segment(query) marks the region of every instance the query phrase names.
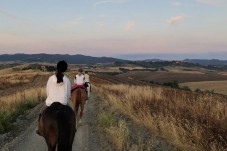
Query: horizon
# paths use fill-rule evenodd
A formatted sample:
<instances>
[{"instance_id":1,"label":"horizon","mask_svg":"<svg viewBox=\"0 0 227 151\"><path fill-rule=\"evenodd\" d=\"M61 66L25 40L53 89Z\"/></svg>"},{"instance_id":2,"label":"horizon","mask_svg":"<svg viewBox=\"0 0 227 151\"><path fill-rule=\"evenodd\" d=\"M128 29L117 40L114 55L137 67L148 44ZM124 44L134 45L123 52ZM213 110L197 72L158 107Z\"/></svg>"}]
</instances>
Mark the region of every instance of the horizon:
<instances>
[{"instance_id":1,"label":"horizon","mask_svg":"<svg viewBox=\"0 0 227 151\"><path fill-rule=\"evenodd\" d=\"M197 54L129 54L110 56L101 56L95 55L97 56L92 55L80 54L76 54L58 53L21 53L1 54L0 52L0 55L15 55L19 54L30 55L44 54L49 55L71 55L71 56L75 55L79 55L93 57L107 57L114 58L118 59L135 61L138 60L150 60L148 59L154 60L156 59L166 61L170 61L177 60L181 61L187 59L192 59L211 60L223 60L223 61L227 60L225 56L227 56L227 52L216 53L212 52L211 53ZM217 57L214 57L215 56Z\"/></svg>"},{"instance_id":2,"label":"horizon","mask_svg":"<svg viewBox=\"0 0 227 151\"><path fill-rule=\"evenodd\" d=\"M210 53L211 54L227 52L227 19L225 14L227 14L227 0L174 0L158 1L152 0L148 1L130 0L92 0L78 1L70 0L66 1L56 0L46 0L34 1L24 0L16 1L2 0L0 3L0 18L2 22L0 25L0 53L42 53L61 54L63 49L66 54L81 54L95 56L114 56L125 57L125 53L131 56L138 54L196 54L191 56L197 57L197 55ZM176 58L181 58L181 55L175 55ZM217 57L224 58L221 55Z\"/></svg>"}]
</instances>

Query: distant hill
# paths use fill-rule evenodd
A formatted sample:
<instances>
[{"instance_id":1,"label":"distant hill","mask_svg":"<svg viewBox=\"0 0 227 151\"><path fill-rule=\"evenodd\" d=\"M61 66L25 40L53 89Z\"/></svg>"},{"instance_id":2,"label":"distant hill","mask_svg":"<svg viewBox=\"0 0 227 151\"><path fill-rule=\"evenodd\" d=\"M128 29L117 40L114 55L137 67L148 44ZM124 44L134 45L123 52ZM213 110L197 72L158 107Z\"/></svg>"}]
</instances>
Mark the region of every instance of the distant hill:
<instances>
[{"instance_id":1,"label":"distant hill","mask_svg":"<svg viewBox=\"0 0 227 151\"><path fill-rule=\"evenodd\" d=\"M146 59L141 61L148 62L164 62L166 60L156 59Z\"/></svg>"},{"instance_id":2,"label":"distant hill","mask_svg":"<svg viewBox=\"0 0 227 151\"><path fill-rule=\"evenodd\" d=\"M4 55L0 55L0 61L9 61L24 62L28 63L35 62L40 62L55 63L61 60L64 60L72 64L90 64L103 63L120 62L124 62L125 60L118 59L109 57L95 57L80 55L72 55L64 54L66 55L58 54L2 54Z\"/></svg>"},{"instance_id":3,"label":"distant hill","mask_svg":"<svg viewBox=\"0 0 227 151\"><path fill-rule=\"evenodd\" d=\"M226 66L227 64L227 60L223 60L213 59L208 60L204 59L185 59L184 62L186 62L190 63L203 65L208 66L209 65L222 66Z\"/></svg>"}]
</instances>

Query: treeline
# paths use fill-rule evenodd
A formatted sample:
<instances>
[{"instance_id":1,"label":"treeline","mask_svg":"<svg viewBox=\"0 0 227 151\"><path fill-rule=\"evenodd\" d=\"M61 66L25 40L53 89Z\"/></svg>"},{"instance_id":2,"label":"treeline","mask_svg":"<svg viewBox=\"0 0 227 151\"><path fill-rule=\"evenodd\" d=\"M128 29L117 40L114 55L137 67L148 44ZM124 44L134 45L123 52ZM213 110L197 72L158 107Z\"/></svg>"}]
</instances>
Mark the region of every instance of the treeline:
<instances>
[{"instance_id":1,"label":"treeline","mask_svg":"<svg viewBox=\"0 0 227 151\"><path fill-rule=\"evenodd\" d=\"M210 70L227 70L227 66L223 66L209 65L201 65L197 63L193 63L181 61L160 61L156 62L148 61L130 61L126 62L115 62L114 66L134 65L139 66L146 68L163 68L167 66L174 66L191 67L197 67L204 68Z\"/></svg>"},{"instance_id":2,"label":"treeline","mask_svg":"<svg viewBox=\"0 0 227 151\"><path fill-rule=\"evenodd\" d=\"M0 69L4 69L13 67L18 65L20 65L15 63L13 64L0 64Z\"/></svg>"},{"instance_id":3,"label":"treeline","mask_svg":"<svg viewBox=\"0 0 227 151\"><path fill-rule=\"evenodd\" d=\"M21 68L17 67L11 68L15 71L19 71L23 70L21 71L30 70L36 70L45 71L49 72L56 71L56 67L54 66L48 65L34 64L29 64L28 66Z\"/></svg>"},{"instance_id":4,"label":"treeline","mask_svg":"<svg viewBox=\"0 0 227 151\"><path fill-rule=\"evenodd\" d=\"M39 70L51 72L52 71L56 71L56 67L55 66L47 65L33 64L29 64L28 66L23 68L22 70Z\"/></svg>"}]
</instances>

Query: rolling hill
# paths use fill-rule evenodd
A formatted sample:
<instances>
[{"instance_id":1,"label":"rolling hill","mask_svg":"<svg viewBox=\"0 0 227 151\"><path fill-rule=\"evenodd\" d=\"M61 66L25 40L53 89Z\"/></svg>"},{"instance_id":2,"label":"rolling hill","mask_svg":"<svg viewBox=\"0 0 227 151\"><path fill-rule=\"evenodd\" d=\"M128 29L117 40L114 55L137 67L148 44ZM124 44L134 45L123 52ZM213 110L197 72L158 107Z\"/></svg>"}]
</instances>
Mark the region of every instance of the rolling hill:
<instances>
[{"instance_id":1,"label":"rolling hill","mask_svg":"<svg viewBox=\"0 0 227 151\"><path fill-rule=\"evenodd\" d=\"M2 54L4 55L0 55L0 61L7 61L24 62L28 63L35 62L42 62L51 63L55 63L61 60L64 60L68 62L68 63L77 64L91 64L102 63L121 62L125 62L125 60L118 59L109 57L94 57L81 55L77 54L79 55L58 54Z\"/></svg>"},{"instance_id":2,"label":"rolling hill","mask_svg":"<svg viewBox=\"0 0 227 151\"><path fill-rule=\"evenodd\" d=\"M226 66L227 64L227 60L223 60L213 59L208 60L210 59L185 59L184 62L193 63L194 64L207 65L205 66L209 65L224 66Z\"/></svg>"}]
</instances>

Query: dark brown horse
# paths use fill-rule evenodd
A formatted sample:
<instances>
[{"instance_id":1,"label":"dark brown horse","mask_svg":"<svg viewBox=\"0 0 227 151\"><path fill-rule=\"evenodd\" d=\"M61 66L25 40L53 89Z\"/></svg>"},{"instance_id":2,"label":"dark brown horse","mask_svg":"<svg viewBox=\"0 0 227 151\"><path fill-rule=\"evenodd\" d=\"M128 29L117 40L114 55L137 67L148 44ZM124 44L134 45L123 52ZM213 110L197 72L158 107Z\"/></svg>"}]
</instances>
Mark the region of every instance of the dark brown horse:
<instances>
[{"instance_id":1,"label":"dark brown horse","mask_svg":"<svg viewBox=\"0 0 227 151\"><path fill-rule=\"evenodd\" d=\"M43 136L45 139L48 147L48 151L55 151L57 146L57 151L72 151L72 145L73 143L76 130L75 126L76 124L75 115L73 111L69 106L63 105L58 102L56 102L51 104L51 106L46 109L45 110L42 114L42 117L40 122L43 122Z\"/></svg>"},{"instance_id":2,"label":"dark brown horse","mask_svg":"<svg viewBox=\"0 0 227 151\"><path fill-rule=\"evenodd\" d=\"M79 110L79 106L80 108L80 113L79 117L80 121L83 115L84 106L87 98L87 94L85 90L82 88L78 88L74 90L73 91L71 95L72 106L75 113L76 118Z\"/></svg>"}]
</instances>

